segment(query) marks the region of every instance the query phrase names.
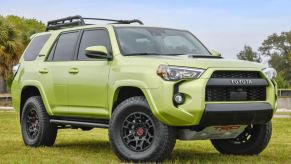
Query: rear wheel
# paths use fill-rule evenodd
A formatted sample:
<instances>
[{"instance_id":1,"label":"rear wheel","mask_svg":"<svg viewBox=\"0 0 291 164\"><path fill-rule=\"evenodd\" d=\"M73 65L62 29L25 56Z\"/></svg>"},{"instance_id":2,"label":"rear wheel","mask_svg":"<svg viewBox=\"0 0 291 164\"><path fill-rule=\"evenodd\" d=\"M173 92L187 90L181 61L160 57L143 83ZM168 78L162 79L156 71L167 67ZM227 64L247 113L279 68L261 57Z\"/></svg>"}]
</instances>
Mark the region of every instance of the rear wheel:
<instances>
[{"instance_id":1,"label":"rear wheel","mask_svg":"<svg viewBox=\"0 0 291 164\"><path fill-rule=\"evenodd\" d=\"M223 154L244 155L256 155L260 153L265 149L269 142L271 137L272 131L272 126L271 122L269 122L265 124L251 125L246 128L244 132L234 139L221 139L211 140L211 141L214 146L219 152Z\"/></svg>"},{"instance_id":2,"label":"rear wheel","mask_svg":"<svg viewBox=\"0 0 291 164\"><path fill-rule=\"evenodd\" d=\"M46 112L44 105L40 96L34 96L29 98L28 98L23 107L21 115L21 128L23 140L26 145L35 147L42 146L51 146L54 144L57 134L57 127L49 122L49 117L47 113Z\"/></svg>"},{"instance_id":3,"label":"rear wheel","mask_svg":"<svg viewBox=\"0 0 291 164\"><path fill-rule=\"evenodd\" d=\"M110 121L109 130L109 136L111 145L114 151L121 160L126 161L142 162L149 161L161 161L168 156L169 156L173 149L176 141L175 129L164 124L157 120L153 115L144 97L139 96L130 98L121 103L115 110Z\"/></svg>"}]
</instances>

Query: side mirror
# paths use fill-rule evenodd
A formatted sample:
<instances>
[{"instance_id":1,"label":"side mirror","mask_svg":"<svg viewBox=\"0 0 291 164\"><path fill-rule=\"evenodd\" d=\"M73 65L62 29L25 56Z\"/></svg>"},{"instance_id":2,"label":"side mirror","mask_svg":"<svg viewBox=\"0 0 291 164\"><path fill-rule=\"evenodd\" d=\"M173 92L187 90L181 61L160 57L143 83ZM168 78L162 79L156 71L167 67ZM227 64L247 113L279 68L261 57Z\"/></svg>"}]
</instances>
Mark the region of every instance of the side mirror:
<instances>
[{"instance_id":1,"label":"side mirror","mask_svg":"<svg viewBox=\"0 0 291 164\"><path fill-rule=\"evenodd\" d=\"M217 51L213 50L211 52L212 56L214 56L221 57L221 53Z\"/></svg>"},{"instance_id":2,"label":"side mirror","mask_svg":"<svg viewBox=\"0 0 291 164\"><path fill-rule=\"evenodd\" d=\"M104 46L89 46L91 47L87 47L85 50L85 53L87 57L92 58L105 58L110 59L113 57L109 56L109 55L106 47Z\"/></svg>"}]
</instances>

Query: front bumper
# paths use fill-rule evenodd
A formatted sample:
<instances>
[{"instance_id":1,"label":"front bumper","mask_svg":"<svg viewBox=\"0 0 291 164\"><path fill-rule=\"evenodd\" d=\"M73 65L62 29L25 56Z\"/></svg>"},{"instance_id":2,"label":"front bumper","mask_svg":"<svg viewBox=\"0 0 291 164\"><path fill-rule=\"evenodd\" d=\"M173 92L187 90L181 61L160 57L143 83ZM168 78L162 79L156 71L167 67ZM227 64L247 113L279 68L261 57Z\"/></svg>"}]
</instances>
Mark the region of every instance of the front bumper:
<instances>
[{"instance_id":1,"label":"front bumper","mask_svg":"<svg viewBox=\"0 0 291 164\"><path fill-rule=\"evenodd\" d=\"M223 113L220 114L215 112L211 112L212 114L206 117L212 116L210 117L218 121L213 123L219 125L223 124L227 125L243 123L261 123L256 121L261 114L265 112L269 113L268 116L264 116L266 121L270 118L276 110L277 106L277 99L276 86L272 81L267 79L268 85L266 88L266 101L226 101L228 102L212 101L210 102L205 100L205 93L207 84L212 73L217 70L242 70L233 68L229 69L220 69L210 68L198 79L187 81L182 82L179 86L178 92L185 94L185 103L181 105L176 106L173 104L174 82L163 81L163 83L160 88L150 89L143 89L146 97L154 115L162 122L170 126L193 126L202 124L204 118L206 114L204 113L209 113L210 108L219 106L222 107L228 107L226 108L219 108ZM228 114L229 120L241 118L242 120L237 122L233 121L224 122L224 114ZM259 111L257 104L264 104L261 108L267 110ZM246 71L255 71L251 68L249 69L243 69ZM214 120L206 118L209 122ZM245 106L242 109L241 106ZM244 117L246 117L244 121L243 122ZM254 107L256 108L249 108Z\"/></svg>"},{"instance_id":2,"label":"front bumper","mask_svg":"<svg viewBox=\"0 0 291 164\"><path fill-rule=\"evenodd\" d=\"M258 124L262 124L267 122L271 120L273 113L272 106L268 103L261 102L257 103L249 103L227 104L207 104L203 115L199 125L201 126L222 125L241 125Z\"/></svg>"}]
</instances>

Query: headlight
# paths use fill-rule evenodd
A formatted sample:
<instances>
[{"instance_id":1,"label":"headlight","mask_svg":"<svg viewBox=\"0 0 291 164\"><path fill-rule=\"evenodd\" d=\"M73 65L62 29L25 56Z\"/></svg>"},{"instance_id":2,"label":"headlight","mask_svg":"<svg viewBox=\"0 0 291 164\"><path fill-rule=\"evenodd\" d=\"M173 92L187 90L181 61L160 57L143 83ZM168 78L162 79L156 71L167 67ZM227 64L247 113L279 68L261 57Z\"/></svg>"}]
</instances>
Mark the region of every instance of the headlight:
<instances>
[{"instance_id":1,"label":"headlight","mask_svg":"<svg viewBox=\"0 0 291 164\"><path fill-rule=\"evenodd\" d=\"M157 71L157 74L165 80L170 81L175 81L183 79L195 79L199 78L204 71L205 71L204 69L192 68L186 67L170 66L164 65L160 65Z\"/></svg>"},{"instance_id":2,"label":"headlight","mask_svg":"<svg viewBox=\"0 0 291 164\"><path fill-rule=\"evenodd\" d=\"M277 72L274 68L268 67L270 68L264 68L263 67L262 72L264 72L266 76L270 79L272 79L276 78L277 74Z\"/></svg>"}]
</instances>

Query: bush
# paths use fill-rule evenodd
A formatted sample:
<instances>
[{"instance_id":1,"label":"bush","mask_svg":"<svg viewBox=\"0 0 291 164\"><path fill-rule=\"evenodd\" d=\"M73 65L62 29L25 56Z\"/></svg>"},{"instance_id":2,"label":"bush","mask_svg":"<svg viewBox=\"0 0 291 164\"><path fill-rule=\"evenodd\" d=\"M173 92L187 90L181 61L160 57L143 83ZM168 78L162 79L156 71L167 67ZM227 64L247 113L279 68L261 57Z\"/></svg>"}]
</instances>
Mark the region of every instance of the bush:
<instances>
[{"instance_id":1,"label":"bush","mask_svg":"<svg viewBox=\"0 0 291 164\"><path fill-rule=\"evenodd\" d=\"M278 74L275 80L276 80L277 84L278 84L278 88L288 88L289 86L289 84L287 80L285 80L284 76L281 75L281 73L278 73Z\"/></svg>"}]
</instances>

